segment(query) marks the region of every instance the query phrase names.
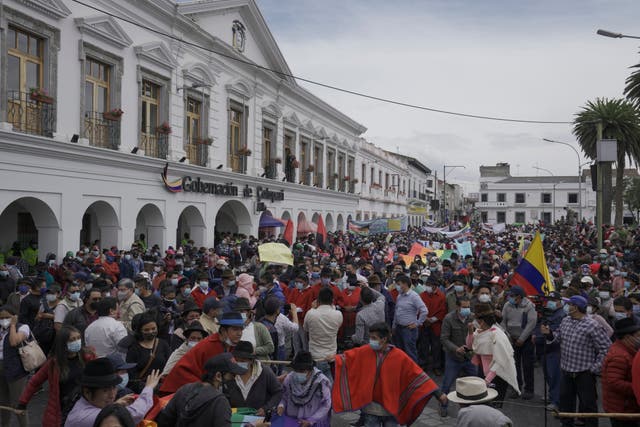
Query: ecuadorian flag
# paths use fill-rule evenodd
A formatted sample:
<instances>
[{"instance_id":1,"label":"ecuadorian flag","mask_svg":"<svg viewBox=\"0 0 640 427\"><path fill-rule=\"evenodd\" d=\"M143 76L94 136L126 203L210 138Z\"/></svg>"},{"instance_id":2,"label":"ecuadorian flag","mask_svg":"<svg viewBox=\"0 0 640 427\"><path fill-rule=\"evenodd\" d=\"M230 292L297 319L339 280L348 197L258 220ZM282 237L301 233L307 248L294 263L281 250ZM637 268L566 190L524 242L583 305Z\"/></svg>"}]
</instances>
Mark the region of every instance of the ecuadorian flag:
<instances>
[{"instance_id":1,"label":"ecuadorian flag","mask_svg":"<svg viewBox=\"0 0 640 427\"><path fill-rule=\"evenodd\" d=\"M537 232L527 251L522 261L515 270L511 283L521 286L527 295L547 294L555 289L554 285L548 270L544 254L544 251L540 234Z\"/></svg>"}]
</instances>

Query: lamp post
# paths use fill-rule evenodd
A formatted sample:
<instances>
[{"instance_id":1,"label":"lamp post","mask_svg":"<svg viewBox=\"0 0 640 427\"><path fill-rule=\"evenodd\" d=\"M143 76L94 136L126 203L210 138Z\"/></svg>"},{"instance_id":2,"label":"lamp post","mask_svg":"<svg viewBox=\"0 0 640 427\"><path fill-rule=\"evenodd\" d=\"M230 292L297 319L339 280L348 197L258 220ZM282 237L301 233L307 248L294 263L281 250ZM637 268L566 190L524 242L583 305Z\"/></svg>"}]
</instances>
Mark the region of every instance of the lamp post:
<instances>
[{"instance_id":1,"label":"lamp post","mask_svg":"<svg viewBox=\"0 0 640 427\"><path fill-rule=\"evenodd\" d=\"M466 169L466 166L460 165L443 165L443 222L447 221L446 220L446 180L447 173L446 171L448 167L451 170L457 168L461 168Z\"/></svg>"},{"instance_id":2,"label":"lamp post","mask_svg":"<svg viewBox=\"0 0 640 427\"><path fill-rule=\"evenodd\" d=\"M571 148L576 154L578 161L578 185L579 195L578 199L579 207L579 221L582 221L583 217L582 204L583 206L582 199L582 178L581 169L582 165L580 155L577 149L570 144L565 142L543 138L543 140L547 142L565 145Z\"/></svg>"},{"instance_id":3,"label":"lamp post","mask_svg":"<svg viewBox=\"0 0 640 427\"><path fill-rule=\"evenodd\" d=\"M606 37L615 38L623 38L640 39L640 36L625 35L621 33L616 33L601 29L598 29L596 33L599 35Z\"/></svg>"}]
</instances>

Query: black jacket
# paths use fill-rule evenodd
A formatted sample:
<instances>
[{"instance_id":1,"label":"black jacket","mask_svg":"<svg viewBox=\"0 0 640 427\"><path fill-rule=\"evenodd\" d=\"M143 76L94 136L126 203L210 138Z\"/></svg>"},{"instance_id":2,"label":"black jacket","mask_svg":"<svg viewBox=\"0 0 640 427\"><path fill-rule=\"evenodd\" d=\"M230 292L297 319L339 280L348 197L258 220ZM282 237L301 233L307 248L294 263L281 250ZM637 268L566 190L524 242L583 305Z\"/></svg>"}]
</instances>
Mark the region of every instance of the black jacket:
<instances>
[{"instance_id":1,"label":"black jacket","mask_svg":"<svg viewBox=\"0 0 640 427\"><path fill-rule=\"evenodd\" d=\"M157 416L155 421L159 427L208 427L212 426L219 427L231 427L231 408L228 400L221 392L213 388L211 385L199 382L185 385L180 388L168 404Z\"/></svg>"}]
</instances>

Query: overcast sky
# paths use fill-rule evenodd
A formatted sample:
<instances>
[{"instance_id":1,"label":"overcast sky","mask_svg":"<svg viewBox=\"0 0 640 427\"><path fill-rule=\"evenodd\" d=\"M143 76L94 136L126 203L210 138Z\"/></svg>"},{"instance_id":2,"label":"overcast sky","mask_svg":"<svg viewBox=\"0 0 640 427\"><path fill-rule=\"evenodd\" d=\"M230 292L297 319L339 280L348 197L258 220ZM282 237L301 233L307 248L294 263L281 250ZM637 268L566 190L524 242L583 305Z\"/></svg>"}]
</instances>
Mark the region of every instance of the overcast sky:
<instances>
[{"instance_id":1,"label":"overcast sky","mask_svg":"<svg viewBox=\"0 0 640 427\"><path fill-rule=\"evenodd\" d=\"M598 28L640 36L640 0L421 0L390 1L376 0L256 0L289 66L296 75L361 92L414 104L472 114L545 121L570 121L585 102L598 97L621 97L629 66L639 63L638 40L605 38L595 34ZM551 170L556 175L576 175L578 158L569 147L542 142L543 137L569 142L577 146L569 125L507 123L455 117L372 101L302 83L314 93L368 128L364 137L385 149L415 156L442 176L442 164L467 166L447 173L448 181L462 183L467 193L477 191L480 165L509 162L513 176L546 174L534 169L535 165Z\"/></svg>"}]
</instances>

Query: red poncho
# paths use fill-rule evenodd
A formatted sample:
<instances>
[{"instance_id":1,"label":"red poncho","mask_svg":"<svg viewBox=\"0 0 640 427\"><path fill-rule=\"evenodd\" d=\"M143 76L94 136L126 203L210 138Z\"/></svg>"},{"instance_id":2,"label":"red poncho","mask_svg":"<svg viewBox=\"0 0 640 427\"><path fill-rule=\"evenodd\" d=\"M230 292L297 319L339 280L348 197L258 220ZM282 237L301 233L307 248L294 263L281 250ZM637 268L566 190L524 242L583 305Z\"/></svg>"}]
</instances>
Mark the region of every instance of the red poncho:
<instances>
[{"instance_id":1,"label":"red poncho","mask_svg":"<svg viewBox=\"0 0 640 427\"><path fill-rule=\"evenodd\" d=\"M211 358L226 351L224 343L220 339L219 334L213 334L199 342L196 346L186 353L176 364L164 380L159 390L164 393L174 393L183 385L201 381L201 377L204 372L204 364Z\"/></svg>"},{"instance_id":2,"label":"red poncho","mask_svg":"<svg viewBox=\"0 0 640 427\"><path fill-rule=\"evenodd\" d=\"M432 393L438 389L436 383L408 356L400 349L393 347L385 354L376 353L368 344L348 351L335 357L335 379L332 392L333 408L335 412L354 411L374 401L381 405L394 416L399 424L409 425L419 417L430 398ZM377 368L377 357L383 357L379 368ZM377 375L371 374L377 371Z\"/></svg>"}]
</instances>

